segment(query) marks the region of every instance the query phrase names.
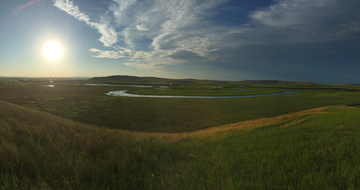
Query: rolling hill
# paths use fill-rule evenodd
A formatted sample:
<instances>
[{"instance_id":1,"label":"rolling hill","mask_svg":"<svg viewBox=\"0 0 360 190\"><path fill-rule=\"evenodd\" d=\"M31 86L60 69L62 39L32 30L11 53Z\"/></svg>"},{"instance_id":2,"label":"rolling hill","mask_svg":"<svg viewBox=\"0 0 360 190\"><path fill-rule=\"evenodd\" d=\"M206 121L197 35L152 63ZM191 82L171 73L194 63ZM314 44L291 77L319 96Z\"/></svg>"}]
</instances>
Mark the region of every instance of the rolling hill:
<instances>
[{"instance_id":1,"label":"rolling hill","mask_svg":"<svg viewBox=\"0 0 360 190\"><path fill-rule=\"evenodd\" d=\"M116 189L120 188L125 189L290 189L360 189L360 148L357 143L360 136L358 115L360 114L360 108L340 106L314 109L275 117L237 123L189 133L139 133L95 127L78 123L53 115L28 109L0 101L0 188L5 189Z\"/></svg>"},{"instance_id":2,"label":"rolling hill","mask_svg":"<svg viewBox=\"0 0 360 190\"><path fill-rule=\"evenodd\" d=\"M253 80L235 81L231 81L209 80L187 79L170 79L166 78L150 77L126 76L128 75L113 75L115 76L96 77L90 78L89 81L92 82L101 82L122 83L169 83L173 84L182 83L190 83L188 84L195 83L227 83L236 82L242 84L300 84L305 85L314 84L318 84L318 83L302 81L292 81L270 80Z\"/></svg>"}]
</instances>

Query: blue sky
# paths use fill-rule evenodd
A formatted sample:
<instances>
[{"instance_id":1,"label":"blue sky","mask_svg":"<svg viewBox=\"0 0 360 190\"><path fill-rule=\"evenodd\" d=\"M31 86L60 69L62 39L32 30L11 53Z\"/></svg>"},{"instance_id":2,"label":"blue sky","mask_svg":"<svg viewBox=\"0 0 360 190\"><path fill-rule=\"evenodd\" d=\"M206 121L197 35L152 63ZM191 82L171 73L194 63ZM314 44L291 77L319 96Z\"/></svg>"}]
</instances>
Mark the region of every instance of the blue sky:
<instances>
[{"instance_id":1,"label":"blue sky","mask_svg":"<svg viewBox=\"0 0 360 190\"><path fill-rule=\"evenodd\" d=\"M327 83L360 83L360 4L360 0L254 0L250 1L232 0L82 0L9 0L0 2L0 76L63 77L82 76L86 77L116 75L155 76L159 77L231 80L285 80L308 81ZM64 49L62 57L56 61L50 61L41 53L46 41L57 40Z\"/></svg>"}]
</instances>

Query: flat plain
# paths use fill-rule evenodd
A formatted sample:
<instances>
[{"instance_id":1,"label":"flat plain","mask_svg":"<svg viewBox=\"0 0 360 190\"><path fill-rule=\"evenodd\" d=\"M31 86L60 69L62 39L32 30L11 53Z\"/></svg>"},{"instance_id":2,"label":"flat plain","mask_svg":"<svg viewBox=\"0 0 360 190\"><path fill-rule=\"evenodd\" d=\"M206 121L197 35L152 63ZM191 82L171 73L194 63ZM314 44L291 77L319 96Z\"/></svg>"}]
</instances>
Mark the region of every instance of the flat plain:
<instances>
[{"instance_id":1,"label":"flat plain","mask_svg":"<svg viewBox=\"0 0 360 190\"><path fill-rule=\"evenodd\" d=\"M171 132L192 131L227 124L266 117L271 117L293 112L332 105L344 105L359 102L360 87L353 85L348 86L314 85L286 85L242 84L238 82L227 82L211 84L200 83L196 84L163 84L139 83L135 85L142 85L153 86L149 88L125 87L134 83L112 84L121 86L89 86L87 80L62 80L50 83L48 79L35 79L24 82L15 82L11 79L3 79L3 83L0 87L0 99L9 102L22 106L51 113L85 123L113 129L125 129L135 131L162 132ZM115 97L105 95L108 91L126 90L130 93L139 94L186 95L242 95L272 93L284 90L292 90L300 93L291 94L250 98L218 99L182 99ZM213 87L222 87L217 89L210 89ZM336 90L341 87L345 90ZM50 87L46 85L53 85L56 87Z\"/></svg>"}]
</instances>

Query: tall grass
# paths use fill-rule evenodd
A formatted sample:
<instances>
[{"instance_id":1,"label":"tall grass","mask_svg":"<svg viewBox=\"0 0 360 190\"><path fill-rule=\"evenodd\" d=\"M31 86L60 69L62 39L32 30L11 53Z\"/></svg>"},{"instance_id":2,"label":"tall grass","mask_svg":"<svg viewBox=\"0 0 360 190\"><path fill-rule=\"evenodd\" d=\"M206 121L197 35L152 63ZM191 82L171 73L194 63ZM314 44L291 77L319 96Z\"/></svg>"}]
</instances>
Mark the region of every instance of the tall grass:
<instances>
[{"instance_id":1,"label":"tall grass","mask_svg":"<svg viewBox=\"0 0 360 190\"><path fill-rule=\"evenodd\" d=\"M313 110L271 118L238 123L190 133L139 133L95 127L77 123L52 115L0 102L0 188L5 189L290 189L358 189L360 185L359 170L360 162L359 139L359 129L360 123L358 119L360 108L334 107Z\"/></svg>"}]
</instances>

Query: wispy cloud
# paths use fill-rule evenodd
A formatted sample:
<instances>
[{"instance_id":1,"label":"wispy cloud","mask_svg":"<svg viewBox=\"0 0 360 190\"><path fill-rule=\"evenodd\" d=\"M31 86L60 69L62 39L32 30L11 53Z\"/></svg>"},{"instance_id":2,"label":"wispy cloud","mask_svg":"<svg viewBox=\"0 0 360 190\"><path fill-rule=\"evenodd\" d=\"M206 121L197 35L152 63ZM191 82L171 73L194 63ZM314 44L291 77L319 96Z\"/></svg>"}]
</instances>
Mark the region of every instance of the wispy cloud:
<instances>
[{"instance_id":1,"label":"wispy cloud","mask_svg":"<svg viewBox=\"0 0 360 190\"><path fill-rule=\"evenodd\" d=\"M80 11L78 6L75 6L72 1L68 0L54 0L54 6L55 6L64 11L70 15L71 15L80 21L83 21L88 25L93 28L98 30L98 32L102 35L99 40L101 42L106 46L109 47L117 42L117 34L114 28L106 24L102 23L91 22L89 16Z\"/></svg>"},{"instance_id":2,"label":"wispy cloud","mask_svg":"<svg viewBox=\"0 0 360 190\"><path fill-rule=\"evenodd\" d=\"M136 25L137 30L142 31L148 31L149 29L145 26L147 25L142 24L140 25Z\"/></svg>"},{"instance_id":3,"label":"wispy cloud","mask_svg":"<svg viewBox=\"0 0 360 190\"><path fill-rule=\"evenodd\" d=\"M131 56L130 52L123 51L119 50L121 51L104 51L99 49L93 48L88 51L90 51L94 53L98 53L92 57L103 58L114 58L112 59L123 58L129 57Z\"/></svg>"},{"instance_id":4,"label":"wispy cloud","mask_svg":"<svg viewBox=\"0 0 360 190\"><path fill-rule=\"evenodd\" d=\"M270 26L281 27L292 27L308 25L313 23L317 23L318 19L321 19L328 16L334 13L325 12L324 10L328 9L337 4L336 0L281 0L283 1L278 1L278 3L271 6L253 12L249 17L255 22ZM320 16L319 11L323 13Z\"/></svg>"},{"instance_id":5,"label":"wispy cloud","mask_svg":"<svg viewBox=\"0 0 360 190\"><path fill-rule=\"evenodd\" d=\"M356 0L276 0L273 5L250 11L246 22L242 24L224 25L218 22L210 21L212 17L216 16L213 10L230 0L209 0L205 1L195 0L151 0L147 1L127 0L113 0L111 5L107 7L109 16L101 23L91 22L89 16L82 12L69 0L55 0L55 6L95 29L103 36L99 39L105 46L115 48L111 52L95 48L89 50L98 58L127 58L126 65L138 68L158 68L162 66L184 63L191 61L218 61L248 56L258 57L267 53L259 51L249 52L245 55L239 51L247 52L241 48L250 46L311 43L315 41L329 41L341 38L349 38L360 35L360 13L356 7L360 7L360 2Z\"/></svg>"},{"instance_id":6,"label":"wispy cloud","mask_svg":"<svg viewBox=\"0 0 360 190\"><path fill-rule=\"evenodd\" d=\"M31 5L39 2L41 0L32 0L20 6L13 10L13 13L15 13Z\"/></svg>"},{"instance_id":7,"label":"wispy cloud","mask_svg":"<svg viewBox=\"0 0 360 190\"><path fill-rule=\"evenodd\" d=\"M297 37L300 33L304 40L331 40L337 32L346 30L344 26L347 25L351 25L360 18L360 13L358 12L356 7L360 7L360 1L354 0L282 0L271 6L252 12L250 15L252 22L268 29L289 30L288 34L291 35L290 31L294 31ZM353 27L347 29L351 30L356 29Z\"/></svg>"}]
</instances>

